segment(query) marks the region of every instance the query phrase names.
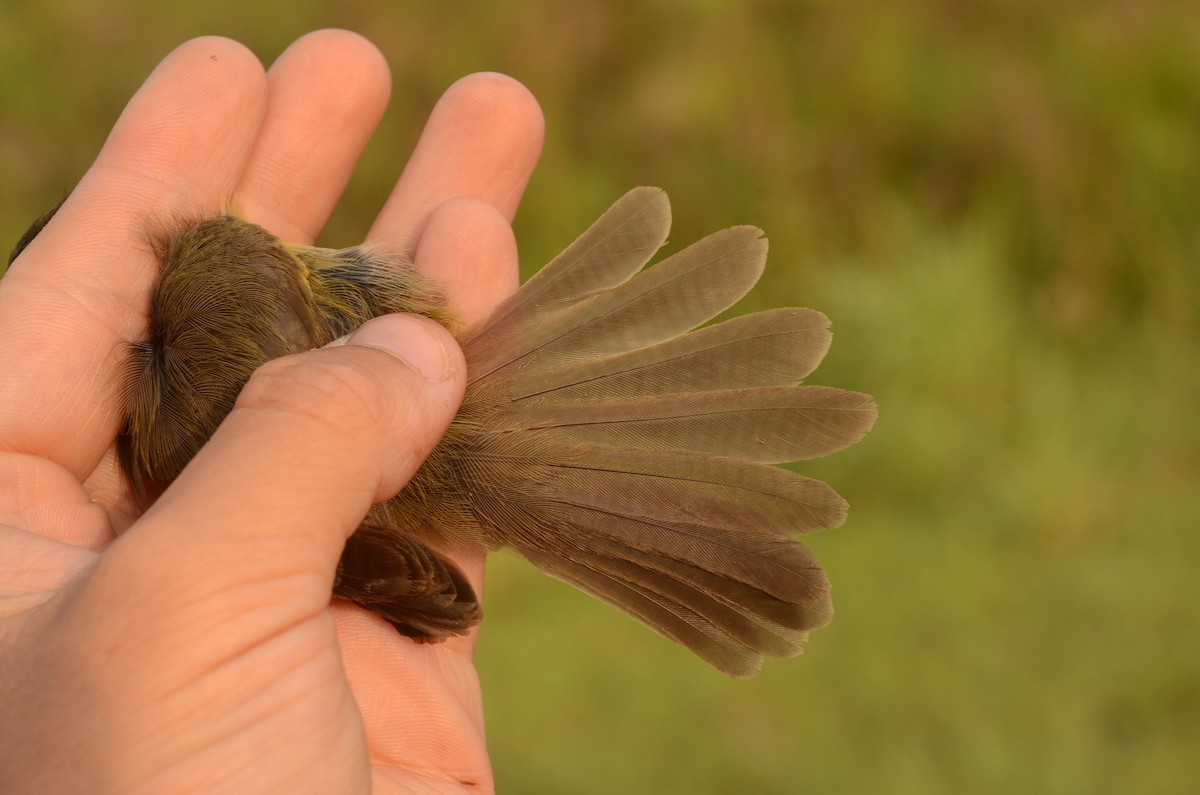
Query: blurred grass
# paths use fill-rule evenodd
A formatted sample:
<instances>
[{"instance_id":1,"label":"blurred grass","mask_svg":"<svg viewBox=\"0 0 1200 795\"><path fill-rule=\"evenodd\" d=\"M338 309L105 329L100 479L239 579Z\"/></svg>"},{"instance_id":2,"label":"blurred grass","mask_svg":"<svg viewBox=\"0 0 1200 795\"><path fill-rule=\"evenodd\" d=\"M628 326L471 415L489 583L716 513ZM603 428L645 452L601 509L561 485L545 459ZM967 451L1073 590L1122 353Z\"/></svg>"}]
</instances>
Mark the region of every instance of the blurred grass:
<instances>
[{"instance_id":1,"label":"blurred grass","mask_svg":"<svg viewBox=\"0 0 1200 795\"><path fill-rule=\"evenodd\" d=\"M837 339L816 381L872 391L883 413L864 444L803 470L833 482L853 506L847 527L812 539L835 584L839 616L798 661L772 663L752 682L729 682L637 625L502 553L489 568L486 621L479 651L492 753L501 791L524 793L1191 792L1200 778L1199 538L1200 362L1200 8L1191 3L809 2L581 3L267 1L234 16L217 4L8 0L0 17L0 238L11 241L84 172L128 96L171 46L202 32L238 37L268 62L300 33L331 24L369 35L390 59L396 82L392 109L326 234L327 244L354 241L390 188L432 102L457 76L483 68L513 73L537 94L548 116L546 152L516 224L527 274L555 253L628 186L661 184L675 204L674 246L735 222L759 223L772 237L772 263L747 308L800 303L831 315Z\"/></svg>"}]
</instances>

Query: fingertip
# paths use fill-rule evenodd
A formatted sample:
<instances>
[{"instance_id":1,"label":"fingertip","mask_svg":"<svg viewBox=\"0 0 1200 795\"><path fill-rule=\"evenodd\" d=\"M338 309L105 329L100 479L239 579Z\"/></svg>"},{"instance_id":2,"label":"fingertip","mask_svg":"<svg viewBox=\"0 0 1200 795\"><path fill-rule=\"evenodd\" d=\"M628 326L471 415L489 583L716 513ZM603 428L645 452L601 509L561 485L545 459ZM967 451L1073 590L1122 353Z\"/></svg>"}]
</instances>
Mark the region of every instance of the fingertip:
<instances>
[{"instance_id":1,"label":"fingertip","mask_svg":"<svg viewBox=\"0 0 1200 795\"><path fill-rule=\"evenodd\" d=\"M487 198L511 221L515 215L529 177L542 149L545 129L544 114L536 98L526 86L511 76L502 73L485 71L469 74L458 80L445 92L431 118L431 126L436 117L443 113L452 120L462 118L473 123L478 128L486 127L491 138L490 146L510 153L513 162L528 166L521 179L511 185L507 193Z\"/></svg>"},{"instance_id":2,"label":"fingertip","mask_svg":"<svg viewBox=\"0 0 1200 795\"><path fill-rule=\"evenodd\" d=\"M536 98L526 86L515 78L499 72L481 71L464 76L453 83L444 94L438 105L456 112L463 109L482 114L502 113L509 128L524 140L536 143L540 147L544 134L544 114Z\"/></svg>"},{"instance_id":3,"label":"fingertip","mask_svg":"<svg viewBox=\"0 0 1200 795\"><path fill-rule=\"evenodd\" d=\"M171 110L184 112L185 116L211 119L222 110L245 111L252 105L261 105L260 114L265 108L267 85L265 68L257 56L240 42L219 35L206 35L189 40L175 48L157 66L130 103L130 107L141 105L151 107L162 106L157 115L164 122L185 122L187 118L175 120L168 117Z\"/></svg>"},{"instance_id":4,"label":"fingertip","mask_svg":"<svg viewBox=\"0 0 1200 795\"><path fill-rule=\"evenodd\" d=\"M214 208L228 197L241 173L266 110L268 88L265 70L256 56L242 44L222 36L204 36L185 42L164 58L129 102L91 170L105 176L109 195L113 193L112 181L132 174L125 192L141 189L140 204L149 208ZM124 213L132 202L128 196L122 203ZM77 191L87 189L90 180L86 178Z\"/></svg>"},{"instance_id":5,"label":"fingertip","mask_svg":"<svg viewBox=\"0 0 1200 795\"><path fill-rule=\"evenodd\" d=\"M263 66L257 56L245 45L231 38L219 35L211 34L196 37L182 43L169 54L160 65L170 66L176 59L189 64L205 60L214 63L224 63L228 69L245 70L249 72L263 72Z\"/></svg>"},{"instance_id":6,"label":"fingertip","mask_svg":"<svg viewBox=\"0 0 1200 795\"><path fill-rule=\"evenodd\" d=\"M466 371L462 353L447 331L434 321L419 315L395 314L375 318L362 325L347 339L347 344L371 347L383 350L407 365L429 382L435 384L453 379Z\"/></svg>"},{"instance_id":7,"label":"fingertip","mask_svg":"<svg viewBox=\"0 0 1200 795\"><path fill-rule=\"evenodd\" d=\"M438 281L445 290L450 308L459 319L468 324L486 315L497 303L516 289L519 283L517 243L508 219L492 204L481 199L455 198L442 203L433 211L419 241L414 260L421 272Z\"/></svg>"},{"instance_id":8,"label":"fingertip","mask_svg":"<svg viewBox=\"0 0 1200 795\"><path fill-rule=\"evenodd\" d=\"M393 314L372 319L357 329L346 341L346 345L365 347L381 351L398 361L416 376L403 392L396 395L396 400L407 402L406 412L415 412L419 422L407 435L407 443L392 446L392 460L384 467L375 501L381 501L394 495L407 481L436 444L456 413L465 391L466 366L462 351L448 331L434 321L419 315Z\"/></svg>"},{"instance_id":9,"label":"fingertip","mask_svg":"<svg viewBox=\"0 0 1200 795\"><path fill-rule=\"evenodd\" d=\"M304 84L315 79L336 80L343 90L337 94L321 95L324 102L336 104L335 111L345 113L361 108L377 116L387 104L392 85L391 71L385 56L374 43L359 33L339 28L328 28L305 34L292 43L273 63L268 74L272 74L282 68L296 73Z\"/></svg>"},{"instance_id":10,"label":"fingertip","mask_svg":"<svg viewBox=\"0 0 1200 795\"><path fill-rule=\"evenodd\" d=\"M355 70L360 79L370 78L370 82L377 94L377 100L386 107L392 88L392 77L391 68L385 55L374 42L363 35L353 31L337 28L329 28L308 34L305 38L311 38L320 44L322 49L338 57L341 63Z\"/></svg>"},{"instance_id":11,"label":"fingertip","mask_svg":"<svg viewBox=\"0 0 1200 795\"><path fill-rule=\"evenodd\" d=\"M544 119L536 99L522 84L509 76L483 71L463 77L451 85L435 105L416 148L397 185L371 231L370 238L387 240L396 251L413 252L431 212L440 204L455 197L473 197L489 202L511 222L540 153L544 134Z\"/></svg>"},{"instance_id":12,"label":"fingertip","mask_svg":"<svg viewBox=\"0 0 1200 795\"><path fill-rule=\"evenodd\" d=\"M255 148L235 192L235 204L244 215L285 240L308 243L316 237L344 189L363 150L384 113L391 93L391 73L383 54L362 35L337 28L312 32L294 41L268 69L269 105Z\"/></svg>"},{"instance_id":13,"label":"fingertip","mask_svg":"<svg viewBox=\"0 0 1200 795\"><path fill-rule=\"evenodd\" d=\"M360 67L381 73L390 79L390 71L385 56L371 40L358 32L342 28L331 27L312 31L301 36L290 45L285 52L297 49L323 53L331 57L351 59Z\"/></svg>"}]
</instances>

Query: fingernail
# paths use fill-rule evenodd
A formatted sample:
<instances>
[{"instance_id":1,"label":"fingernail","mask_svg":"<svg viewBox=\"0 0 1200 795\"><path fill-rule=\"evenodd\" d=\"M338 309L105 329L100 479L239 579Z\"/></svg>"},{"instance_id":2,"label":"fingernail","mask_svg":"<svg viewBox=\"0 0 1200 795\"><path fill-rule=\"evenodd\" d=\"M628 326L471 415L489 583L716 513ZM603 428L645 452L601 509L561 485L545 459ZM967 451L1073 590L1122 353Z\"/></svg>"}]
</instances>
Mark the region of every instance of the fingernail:
<instances>
[{"instance_id":1,"label":"fingernail","mask_svg":"<svg viewBox=\"0 0 1200 795\"><path fill-rule=\"evenodd\" d=\"M406 362L430 382L441 382L451 373L451 360L444 343L445 335L434 321L416 315L396 314L380 317L369 321L349 336L347 344L370 346L383 350Z\"/></svg>"}]
</instances>

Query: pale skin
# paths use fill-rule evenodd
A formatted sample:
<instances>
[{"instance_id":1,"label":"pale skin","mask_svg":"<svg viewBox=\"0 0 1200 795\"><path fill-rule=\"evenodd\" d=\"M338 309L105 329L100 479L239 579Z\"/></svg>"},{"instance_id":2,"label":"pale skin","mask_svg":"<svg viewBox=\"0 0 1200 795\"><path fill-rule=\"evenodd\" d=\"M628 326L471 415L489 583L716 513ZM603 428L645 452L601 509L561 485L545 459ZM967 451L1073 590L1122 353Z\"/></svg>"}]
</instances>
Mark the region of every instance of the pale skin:
<instances>
[{"instance_id":1,"label":"pale skin","mask_svg":"<svg viewBox=\"0 0 1200 795\"><path fill-rule=\"evenodd\" d=\"M297 40L267 72L243 46L218 37L192 40L169 55L130 101L98 158L57 215L0 284L0 617L0 792L178 793L488 792L494 787L485 746L479 684L471 659L476 635L430 644L414 644L371 613L329 597L340 546L371 504L399 490L435 443L457 409L466 378L461 355L450 336L430 321L398 315L370 322L344 345L272 362L257 373L226 422L165 495L141 517L132 510L113 457L121 410L113 388L121 342L139 335L156 262L146 240L148 222L234 210L290 242L311 243L328 217L387 102L390 76L380 53L360 36L325 30ZM445 283L452 307L469 323L515 288L517 256L510 223L541 148L542 116L530 93L510 78L482 73L465 78L447 90L369 235ZM482 555L458 559L478 591L482 586Z\"/></svg>"}]
</instances>

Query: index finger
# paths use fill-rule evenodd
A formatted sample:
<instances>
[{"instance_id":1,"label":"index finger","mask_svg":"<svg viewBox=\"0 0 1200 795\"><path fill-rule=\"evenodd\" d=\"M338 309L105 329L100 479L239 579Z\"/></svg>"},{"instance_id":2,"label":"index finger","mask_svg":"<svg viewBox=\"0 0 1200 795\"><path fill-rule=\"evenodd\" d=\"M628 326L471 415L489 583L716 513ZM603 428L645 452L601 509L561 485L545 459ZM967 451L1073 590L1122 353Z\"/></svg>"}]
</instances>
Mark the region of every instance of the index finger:
<instances>
[{"instance_id":1,"label":"index finger","mask_svg":"<svg viewBox=\"0 0 1200 795\"><path fill-rule=\"evenodd\" d=\"M58 462L80 479L90 473L111 443L121 421L117 377L122 343L142 334L149 292L158 264L147 238L152 224L219 209L237 183L261 123L266 99L266 79L260 63L244 47L227 39L208 37L184 43L162 61L125 108L97 159L55 217L21 255L0 284L0 444L0 449L43 456Z\"/></svg>"}]
</instances>

